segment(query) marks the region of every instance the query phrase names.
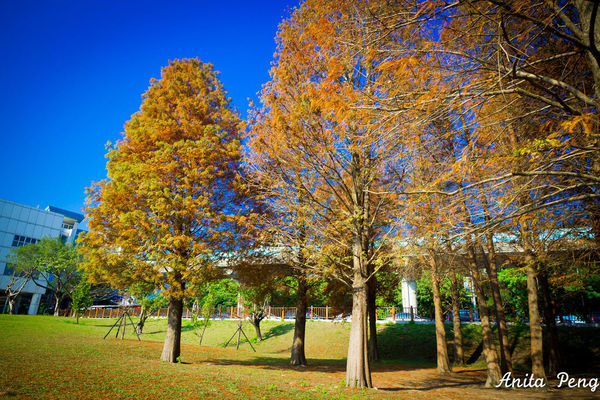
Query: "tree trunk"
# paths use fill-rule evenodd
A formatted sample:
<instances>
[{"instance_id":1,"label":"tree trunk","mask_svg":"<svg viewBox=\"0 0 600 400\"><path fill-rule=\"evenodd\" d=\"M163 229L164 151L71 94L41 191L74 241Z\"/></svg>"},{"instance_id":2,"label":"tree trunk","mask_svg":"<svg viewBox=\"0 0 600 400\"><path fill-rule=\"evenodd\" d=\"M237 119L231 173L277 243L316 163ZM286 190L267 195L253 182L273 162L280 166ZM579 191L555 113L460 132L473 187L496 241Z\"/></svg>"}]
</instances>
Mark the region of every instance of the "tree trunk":
<instances>
[{"instance_id":1,"label":"tree trunk","mask_svg":"<svg viewBox=\"0 0 600 400\"><path fill-rule=\"evenodd\" d=\"M142 305L142 310L141 310L139 319L136 325L136 330L138 334L142 334L146 319L148 318L147 314L146 307Z\"/></svg>"},{"instance_id":2,"label":"tree trunk","mask_svg":"<svg viewBox=\"0 0 600 400\"><path fill-rule=\"evenodd\" d=\"M369 322L369 333L368 352L370 361L379 361L379 355L377 341L377 329L376 322L377 318L376 311L376 291L377 283L375 275L372 275L367 283L367 307ZM372 268L370 268L368 273L372 274Z\"/></svg>"},{"instance_id":3,"label":"tree trunk","mask_svg":"<svg viewBox=\"0 0 600 400\"><path fill-rule=\"evenodd\" d=\"M536 281L537 273L535 267L535 261L533 256L530 254L526 256L526 267L528 301L529 315L530 334L532 369L532 373L534 379L539 378L546 379L543 361L543 345L541 321L539 310L538 288Z\"/></svg>"},{"instance_id":4,"label":"tree trunk","mask_svg":"<svg viewBox=\"0 0 600 400\"><path fill-rule=\"evenodd\" d=\"M362 235L358 229L358 234L355 233L353 244L353 296L352 319L348 349L346 373L346 385L349 387L372 387L371 374L368 356L368 339L367 306L367 284L366 279L367 272L364 263L362 244Z\"/></svg>"},{"instance_id":5,"label":"tree trunk","mask_svg":"<svg viewBox=\"0 0 600 400\"><path fill-rule=\"evenodd\" d=\"M583 42L588 42L595 45L593 52L591 45L585 52L586 58L588 62L593 80L594 98L597 103L600 99L600 52L598 52L600 45L600 7L597 1L575 0L574 3L578 12ZM600 203L597 199L593 200L591 199L586 202L589 209L588 222L591 226L595 241L596 248L600 248ZM589 159L589 168L594 177L598 177L600 173L600 151L590 152ZM597 134L590 138L590 147L600 148L600 139ZM596 106L596 123L598 123L598 115ZM585 190L592 191L592 185Z\"/></svg>"},{"instance_id":6,"label":"tree trunk","mask_svg":"<svg viewBox=\"0 0 600 400\"><path fill-rule=\"evenodd\" d=\"M352 176L353 190L351 194L354 211L352 226L352 267L353 271L352 288L353 297L352 318L348 350L346 373L346 387L372 387L371 374L368 356L368 320L367 303L368 291L367 284L368 272L365 256L367 250L364 246L365 235L365 221L368 221L369 216L367 212L368 206L368 199L365 203L365 197L368 193L361 164L360 155L356 152L352 152Z\"/></svg>"},{"instance_id":7,"label":"tree trunk","mask_svg":"<svg viewBox=\"0 0 600 400\"><path fill-rule=\"evenodd\" d=\"M303 366L307 365L305 354L305 337L306 325L307 299L307 291L306 278L303 273L300 273L298 277L298 284L295 322L293 342L291 353L290 365Z\"/></svg>"},{"instance_id":8,"label":"tree trunk","mask_svg":"<svg viewBox=\"0 0 600 400\"><path fill-rule=\"evenodd\" d=\"M14 308L15 304L16 296L8 296L7 300L8 300L9 315L14 315Z\"/></svg>"},{"instance_id":9,"label":"tree trunk","mask_svg":"<svg viewBox=\"0 0 600 400\"><path fill-rule=\"evenodd\" d=\"M558 340L558 336L556 324L556 316L554 302L551 295L548 279L546 271L541 271L538 275L538 281L540 285L542 294L544 301L544 322L546 326L546 342L548 346L548 372L550 376L556 376L560 369L560 354Z\"/></svg>"},{"instance_id":10,"label":"tree trunk","mask_svg":"<svg viewBox=\"0 0 600 400\"><path fill-rule=\"evenodd\" d=\"M368 344L367 339L368 335L367 312L367 285L363 278L361 279L355 277L353 287L353 296L352 319L350 334L347 360L346 383L347 387L372 387L370 368L368 357Z\"/></svg>"},{"instance_id":11,"label":"tree trunk","mask_svg":"<svg viewBox=\"0 0 600 400\"><path fill-rule=\"evenodd\" d=\"M180 355L181 329L182 322L183 300L178 298L170 298L169 301L167 331L161 356L161 360L174 363L177 362Z\"/></svg>"},{"instance_id":12,"label":"tree trunk","mask_svg":"<svg viewBox=\"0 0 600 400\"><path fill-rule=\"evenodd\" d=\"M495 386L499 384L501 377L501 371L489 319L489 315L486 301L481 284L481 276L478 268L474 250L472 245L468 245L468 253L470 266L470 270L473 281L473 287L476 294L482 329L483 342L487 368L487 377L485 385L487 387Z\"/></svg>"},{"instance_id":13,"label":"tree trunk","mask_svg":"<svg viewBox=\"0 0 600 400\"><path fill-rule=\"evenodd\" d=\"M451 368L447 349L446 336L443 316L441 296L440 292L438 271L437 262L434 255L431 258L431 263L433 298L435 313L436 348L437 352L437 370L439 374L446 374L451 372Z\"/></svg>"},{"instance_id":14,"label":"tree trunk","mask_svg":"<svg viewBox=\"0 0 600 400\"><path fill-rule=\"evenodd\" d=\"M462 334L461 330L460 309L460 296L456 274L455 272L451 271L450 276L451 283L452 301L453 327L455 355L454 364L460 366L464 365L464 355Z\"/></svg>"},{"instance_id":15,"label":"tree trunk","mask_svg":"<svg viewBox=\"0 0 600 400\"><path fill-rule=\"evenodd\" d=\"M203 337L207 328L209 324L209 319L205 319L205 320L202 332L200 336L199 345L202 345Z\"/></svg>"},{"instance_id":16,"label":"tree trunk","mask_svg":"<svg viewBox=\"0 0 600 400\"><path fill-rule=\"evenodd\" d=\"M510 349L510 344L508 338L508 333L500 290L499 280L497 274L497 262L492 233L487 233L487 244L488 258L486 264L486 270L488 274L495 308L496 319L498 328L498 333L500 348L500 361L501 369L503 374L512 370L512 359Z\"/></svg>"},{"instance_id":17,"label":"tree trunk","mask_svg":"<svg viewBox=\"0 0 600 400\"><path fill-rule=\"evenodd\" d=\"M59 316L59 310L61 299L62 298L55 294L54 296L55 298L55 304L54 315L55 317Z\"/></svg>"},{"instance_id":18,"label":"tree trunk","mask_svg":"<svg viewBox=\"0 0 600 400\"><path fill-rule=\"evenodd\" d=\"M253 325L255 330L256 340L258 342L262 341L262 335L260 327L260 323L262 319L256 318L252 318L252 325Z\"/></svg>"},{"instance_id":19,"label":"tree trunk","mask_svg":"<svg viewBox=\"0 0 600 400\"><path fill-rule=\"evenodd\" d=\"M597 2L582 0L575 0L574 3L579 16L582 38L583 43L587 42L591 44L592 40L595 44L595 46L599 46L600 42L600 11ZM596 53L588 50L584 52L590 68L591 75L594 82L593 88L596 102L600 97L600 56ZM590 31L593 26L594 30L595 31L591 32ZM594 16L594 8L596 10Z\"/></svg>"}]
</instances>

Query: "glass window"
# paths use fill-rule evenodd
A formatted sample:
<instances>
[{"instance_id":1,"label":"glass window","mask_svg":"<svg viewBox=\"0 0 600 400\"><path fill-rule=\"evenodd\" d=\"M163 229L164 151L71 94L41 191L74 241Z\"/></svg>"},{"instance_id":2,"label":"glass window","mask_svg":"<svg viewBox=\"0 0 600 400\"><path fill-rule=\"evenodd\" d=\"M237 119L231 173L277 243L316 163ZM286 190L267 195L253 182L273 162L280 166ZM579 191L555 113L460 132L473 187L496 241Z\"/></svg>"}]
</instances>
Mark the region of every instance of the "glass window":
<instances>
[{"instance_id":1,"label":"glass window","mask_svg":"<svg viewBox=\"0 0 600 400\"><path fill-rule=\"evenodd\" d=\"M4 270L4 275L9 275L9 276L13 274L14 273L14 269L10 264L6 264L6 268Z\"/></svg>"},{"instance_id":2,"label":"glass window","mask_svg":"<svg viewBox=\"0 0 600 400\"><path fill-rule=\"evenodd\" d=\"M22 246L26 244L34 244L38 242L38 239L31 238L18 235L14 235L13 241L12 243L12 247L18 247Z\"/></svg>"}]
</instances>

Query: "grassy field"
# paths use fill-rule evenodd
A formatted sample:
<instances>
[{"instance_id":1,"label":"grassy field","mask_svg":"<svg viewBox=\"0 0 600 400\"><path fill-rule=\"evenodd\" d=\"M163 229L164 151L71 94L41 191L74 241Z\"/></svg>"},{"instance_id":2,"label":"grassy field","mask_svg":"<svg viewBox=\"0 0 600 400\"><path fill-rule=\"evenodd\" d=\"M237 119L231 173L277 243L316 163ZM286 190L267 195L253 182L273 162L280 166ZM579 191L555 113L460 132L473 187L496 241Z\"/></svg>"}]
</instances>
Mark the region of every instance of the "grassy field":
<instances>
[{"instance_id":1,"label":"grassy field","mask_svg":"<svg viewBox=\"0 0 600 400\"><path fill-rule=\"evenodd\" d=\"M213 321L206 331L202 347L197 345L199 338L188 322L184 321L182 340L182 364L168 364L159 360L166 328L166 319L149 320L139 343L129 326L123 340L114 339L114 332L104 341L103 337L116 320L81 319L79 325L71 318L58 318L46 316L12 316L0 315L0 366L0 398L65 398L172 399L179 398L202 399L210 398L237 399L301 399L326 398L347 399L430 398L434 397L459 398L488 398L493 393L480 387L486 375L481 360L447 377L436 376L434 366L435 349L432 325L380 325L379 341L383 361L373 364L373 382L380 390L351 390L345 388L345 360L350 323L307 322L306 352L310 367L290 367L288 363L293 331L293 322L266 321L262 324L265 341L254 343L256 354L244 340L239 351L235 351L235 341L226 349L222 346L233 334L237 326L233 321ZM598 352L589 345L598 337L598 329L589 328L576 334L568 333L569 339L587 351ZM479 341L477 325L464 328L470 354L476 350ZM494 398L513 398L521 396L518 391L495 390ZM526 346L526 334L521 332L514 349ZM244 329L249 338L254 339L254 328L245 322Z\"/></svg>"}]
</instances>

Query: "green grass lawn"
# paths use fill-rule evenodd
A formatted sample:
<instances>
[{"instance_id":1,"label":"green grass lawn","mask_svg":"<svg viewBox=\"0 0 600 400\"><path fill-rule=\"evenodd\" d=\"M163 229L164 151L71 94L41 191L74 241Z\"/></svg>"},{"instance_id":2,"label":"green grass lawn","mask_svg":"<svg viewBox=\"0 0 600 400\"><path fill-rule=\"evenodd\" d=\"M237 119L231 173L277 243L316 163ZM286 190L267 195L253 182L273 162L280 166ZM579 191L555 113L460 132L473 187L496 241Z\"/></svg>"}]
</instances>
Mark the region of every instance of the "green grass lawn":
<instances>
[{"instance_id":1,"label":"green grass lawn","mask_svg":"<svg viewBox=\"0 0 600 400\"><path fill-rule=\"evenodd\" d=\"M47 316L14 316L0 315L0 363L2 370L0 381L0 395L6 398L118 398L128 399L203 398L259 399L298 398L343 398L388 397L377 392L346 390L340 377L344 373L349 325L314 322L307 323L307 356L310 362L326 369L293 368L288 365L289 351L293 333L293 322L264 321L262 325L265 341L253 344L258 352L253 352L244 339L239 351L235 351L235 338L226 350L222 347L238 328L234 321L213 321L206 331L202 346L197 345L199 338L191 328L188 321L184 321L182 337L182 364L162 363L159 358L166 329L166 319L150 319L145 327L140 344L128 325L124 341L115 338L115 329L105 341L103 337L114 323L116 319L80 319L79 325L71 318L58 318ZM251 339L255 338L253 326L244 322L244 330Z\"/></svg>"},{"instance_id":2,"label":"green grass lawn","mask_svg":"<svg viewBox=\"0 0 600 400\"><path fill-rule=\"evenodd\" d=\"M115 339L115 331L104 341L103 337L114 323L116 319L81 319L78 325L73 318L58 318L47 316L14 316L0 315L0 366L0 398L90 398L147 399L194 398L254 399L373 398L413 398L397 391L373 390L351 390L344 387L345 361L350 323L307 322L306 353L310 367L292 367L288 364L293 333L293 322L264 321L262 325L264 341L253 344L258 352L252 351L244 339L239 351L235 351L235 338L226 350L223 346L237 328L235 321L213 321L206 331L202 346L198 346L199 335L184 320L182 339L182 364L169 364L159 360L166 329L166 319L152 319L147 322L140 344L129 325L124 340ZM435 347L432 325L402 325L380 325L379 342L383 361L373 364L375 386L394 386L397 380L406 378L395 373L412 373L415 380L419 371L429 374L434 365ZM465 329L469 352L478 345L478 327L468 325ZM597 329L586 335L579 335L581 343L597 337ZM244 330L251 339L255 338L253 326L244 322ZM483 367L480 360L475 369ZM471 385L480 382L474 378Z\"/></svg>"}]
</instances>

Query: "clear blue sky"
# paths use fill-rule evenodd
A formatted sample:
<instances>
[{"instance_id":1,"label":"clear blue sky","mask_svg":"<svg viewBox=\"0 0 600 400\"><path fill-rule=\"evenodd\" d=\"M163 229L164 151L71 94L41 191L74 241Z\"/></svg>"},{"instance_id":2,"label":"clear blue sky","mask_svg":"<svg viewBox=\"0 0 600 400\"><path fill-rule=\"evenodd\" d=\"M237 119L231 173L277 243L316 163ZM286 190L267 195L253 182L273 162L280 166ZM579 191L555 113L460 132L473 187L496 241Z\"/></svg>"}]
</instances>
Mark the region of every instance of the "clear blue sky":
<instances>
[{"instance_id":1,"label":"clear blue sky","mask_svg":"<svg viewBox=\"0 0 600 400\"><path fill-rule=\"evenodd\" d=\"M172 59L198 57L205 62L211 62L221 74L221 81L244 118L248 105L246 98L255 98L262 84L266 82L275 47L274 39L278 25L291 7L298 5L296 0L210 2L197 0L168 2L127 0L21 1L0 0L0 112L2 143L0 147L1 198L32 206L54 205L61 208L81 212L85 197L85 187L106 177L105 143L119 140L125 122L139 109L142 94L147 88L151 77L160 77L160 69Z\"/></svg>"}]
</instances>

